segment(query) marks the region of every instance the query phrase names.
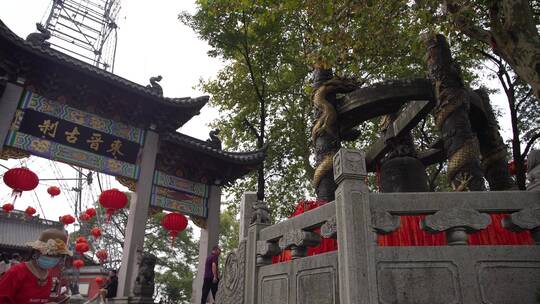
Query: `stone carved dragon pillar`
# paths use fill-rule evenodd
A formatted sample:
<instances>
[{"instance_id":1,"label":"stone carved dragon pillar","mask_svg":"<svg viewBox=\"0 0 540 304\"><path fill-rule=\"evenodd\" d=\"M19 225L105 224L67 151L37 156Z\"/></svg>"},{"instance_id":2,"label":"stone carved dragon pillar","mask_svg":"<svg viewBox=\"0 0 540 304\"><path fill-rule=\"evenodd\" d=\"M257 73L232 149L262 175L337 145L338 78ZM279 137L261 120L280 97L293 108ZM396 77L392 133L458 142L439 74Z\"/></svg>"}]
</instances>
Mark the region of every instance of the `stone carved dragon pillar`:
<instances>
[{"instance_id":1,"label":"stone carved dragon pillar","mask_svg":"<svg viewBox=\"0 0 540 304\"><path fill-rule=\"evenodd\" d=\"M488 93L483 89L478 89L473 92L480 98L482 107L484 111L483 118L478 118L471 114L470 116L473 129L478 137L480 150L482 157L481 165L484 172L485 177L489 184L491 191L497 191L508 190L516 187L510 176L507 163L507 150L499 131L499 127L492 107L491 106ZM482 122L479 124L476 122Z\"/></svg>"},{"instance_id":2,"label":"stone carved dragon pillar","mask_svg":"<svg viewBox=\"0 0 540 304\"><path fill-rule=\"evenodd\" d=\"M317 199L329 201L334 200L334 194L337 187L334 181L332 170L333 157L341 146L341 142L337 120L337 113L335 107L335 97L336 93L348 93L355 89L355 85L347 81L333 78L332 70L316 68L314 72L313 79L313 87L314 91L312 99L314 106L314 119L315 123L312 129L312 141L314 146L316 167L312 183L316 191Z\"/></svg>"},{"instance_id":3,"label":"stone carved dragon pillar","mask_svg":"<svg viewBox=\"0 0 540 304\"><path fill-rule=\"evenodd\" d=\"M465 88L459 67L451 57L450 49L445 37L439 34L435 35L431 34L425 37L425 41L427 48L427 60L430 76L435 83L435 87L438 100L438 105L435 112L435 122L442 134L444 145L448 160L448 178L455 191L481 191L485 190L483 174L479 160L480 151L478 141L471 128L471 123L469 119L470 96Z\"/></svg>"}]
</instances>

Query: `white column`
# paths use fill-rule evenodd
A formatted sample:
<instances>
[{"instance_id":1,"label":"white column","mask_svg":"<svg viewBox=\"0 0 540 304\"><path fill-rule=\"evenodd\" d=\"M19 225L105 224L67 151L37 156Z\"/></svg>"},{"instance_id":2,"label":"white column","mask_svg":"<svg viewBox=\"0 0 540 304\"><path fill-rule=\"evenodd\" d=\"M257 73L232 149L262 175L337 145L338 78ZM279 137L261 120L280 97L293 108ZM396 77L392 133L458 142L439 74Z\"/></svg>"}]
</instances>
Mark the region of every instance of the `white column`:
<instances>
[{"instance_id":1,"label":"white column","mask_svg":"<svg viewBox=\"0 0 540 304\"><path fill-rule=\"evenodd\" d=\"M136 194L130 205L129 215L125 233L122 262L119 272L119 282L118 286L117 297L127 297L131 295L133 284L135 280L138 269L137 260L139 251L143 248L146 223L150 201L153 177L158 146L159 137L157 133L153 131L147 130L140 166L141 172L136 188Z\"/></svg>"},{"instance_id":2,"label":"white column","mask_svg":"<svg viewBox=\"0 0 540 304\"><path fill-rule=\"evenodd\" d=\"M2 152L5 141L12 122L15 115L18 104L20 99L23 92L23 87L17 85L12 83L7 83L4 91L0 98L0 152Z\"/></svg>"},{"instance_id":3,"label":"white column","mask_svg":"<svg viewBox=\"0 0 540 304\"><path fill-rule=\"evenodd\" d=\"M192 294L191 303L196 304L200 304L202 295L202 289L206 258L208 257L211 252L213 246L217 245L219 241L220 219L221 191L221 187L217 186L211 186L208 201L208 217L206 221L206 229L201 229L201 234L199 242L199 261L197 269L197 274L192 285ZM224 264L221 260L219 264Z\"/></svg>"}]
</instances>

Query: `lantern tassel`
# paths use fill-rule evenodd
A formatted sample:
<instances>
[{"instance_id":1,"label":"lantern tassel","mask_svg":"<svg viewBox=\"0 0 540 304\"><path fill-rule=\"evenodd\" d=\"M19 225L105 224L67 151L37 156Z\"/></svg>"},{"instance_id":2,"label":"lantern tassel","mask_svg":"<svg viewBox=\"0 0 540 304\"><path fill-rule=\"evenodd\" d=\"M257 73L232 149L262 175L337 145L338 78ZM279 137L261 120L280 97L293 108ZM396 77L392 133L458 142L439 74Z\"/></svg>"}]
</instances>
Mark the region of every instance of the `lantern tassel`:
<instances>
[{"instance_id":1,"label":"lantern tassel","mask_svg":"<svg viewBox=\"0 0 540 304\"><path fill-rule=\"evenodd\" d=\"M171 247L174 247L174 243L175 239L177 236L179 232L180 231L175 230L171 230L169 233L171 237Z\"/></svg>"}]
</instances>

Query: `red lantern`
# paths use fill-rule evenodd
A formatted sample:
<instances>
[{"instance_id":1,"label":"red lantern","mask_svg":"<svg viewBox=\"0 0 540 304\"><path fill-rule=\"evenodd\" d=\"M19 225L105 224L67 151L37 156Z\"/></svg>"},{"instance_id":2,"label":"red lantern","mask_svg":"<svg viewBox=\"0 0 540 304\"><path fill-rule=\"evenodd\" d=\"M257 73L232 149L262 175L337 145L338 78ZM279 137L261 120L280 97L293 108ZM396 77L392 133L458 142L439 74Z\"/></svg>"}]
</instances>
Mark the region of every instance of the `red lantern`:
<instances>
[{"instance_id":1,"label":"red lantern","mask_svg":"<svg viewBox=\"0 0 540 304\"><path fill-rule=\"evenodd\" d=\"M95 216L96 214L96 210L93 208L88 208L84 213L88 214L90 217L91 218Z\"/></svg>"},{"instance_id":2,"label":"red lantern","mask_svg":"<svg viewBox=\"0 0 540 304\"><path fill-rule=\"evenodd\" d=\"M77 237L75 242L77 243L75 244L82 243L87 243L87 239L83 236L79 236L80 237Z\"/></svg>"},{"instance_id":3,"label":"red lantern","mask_svg":"<svg viewBox=\"0 0 540 304\"><path fill-rule=\"evenodd\" d=\"M3 178L4 182L8 187L12 188L15 194L19 194L24 191L29 191L35 189L39 183L39 179L37 175L33 172L27 168L21 167L23 168L14 168L9 170L4 174Z\"/></svg>"},{"instance_id":4,"label":"red lantern","mask_svg":"<svg viewBox=\"0 0 540 304\"><path fill-rule=\"evenodd\" d=\"M68 214L69 215L65 215L60 217L60 221L65 225L73 224L75 222L75 218L72 216Z\"/></svg>"},{"instance_id":5,"label":"red lantern","mask_svg":"<svg viewBox=\"0 0 540 304\"><path fill-rule=\"evenodd\" d=\"M108 257L108 253L105 249L101 249L96 252L96 255L100 261L101 262L105 261Z\"/></svg>"},{"instance_id":6,"label":"red lantern","mask_svg":"<svg viewBox=\"0 0 540 304\"><path fill-rule=\"evenodd\" d=\"M79 259L75 260L74 260L72 264L75 268L79 269L83 267L84 267L85 264L83 260Z\"/></svg>"},{"instance_id":7,"label":"red lantern","mask_svg":"<svg viewBox=\"0 0 540 304\"><path fill-rule=\"evenodd\" d=\"M98 239L101 236L101 232L100 228L96 227L94 227L91 229L91 233L94 237L94 239Z\"/></svg>"},{"instance_id":8,"label":"red lantern","mask_svg":"<svg viewBox=\"0 0 540 304\"><path fill-rule=\"evenodd\" d=\"M104 278L100 276L98 277L97 278L96 276L95 281L98 286L102 286L105 282L105 278Z\"/></svg>"},{"instance_id":9,"label":"red lantern","mask_svg":"<svg viewBox=\"0 0 540 304\"><path fill-rule=\"evenodd\" d=\"M84 222L88 222L86 221L90 220L90 216L86 213L82 213L79 217L80 221Z\"/></svg>"},{"instance_id":10,"label":"red lantern","mask_svg":"<svg viewBox=\"0 0 540 304\"><path fill-rule=\"evenodd\" d=\"M99 202L103 208L107 208L107 222L113 214L119 209L124 208L128 202L128 198L126 194L122 192L117 189L111 189L102 192L99 198Z\"/></svg>"},{"instance_id":11,"label":"red lantern","mask_svg":"<svg viewBox=\"0 0 540 304\"><path fill-rule=\"evenodd\" d=\"M48 188L47 191L51 196L52 197L59 195L61 192L60 188L55 186L52 186Z\"/></svg>"},{"instance_id":12,"label":"red lantern","mask_svg":"<svg viewBox=\"0 0 540 304\"><path fill-rule=\"evenodd\" d=\"M186 229L188 222L187 218L182 214L180 213L174 212L168 214L164 216L161 222L161 223L164 228L164 229L168 230L170 235L174 242L174 238L179 234L177 233L181 232Z\"/></svg>"},{"instance_id":13,"label":"red lantern","mask_svg":"<svg viewBox=\"0 0 540 304\"><path fill-rule=\"evenodd\" d=\"M82 255L82 254L90 250L88 243L84 242L83 242L76 243L75 248L75 249L78 253Z\"/></svg>"},{"instance_id":14,"label":"red lantern","mask_svg":"<svg viewBox=\"0 0 540 304\"><path fill-rule=\"evenodd\" d=\"M3 205L2 208L5 211L3 212L9 213L14 210L14 205L9 203L7 203Z\"/></svg>"},{"instance_id":15,"label":"red lantern","mask_svg":"<svg viewBox=\"0 0 540 304\"><path fill-rule=\"evenodd\" d=\"M508 168L510 175L516 175L517 173L517 168L516 164L514 160L511 160L508 164Z\"/></svg>"},{"instance_id":16,"label":"red lantern","mask_svg":"<svg viewBox=\"0 0 540 304\"><path fill-rule=\"evenodd\" d=\"M30 207L30 206L26 208L25 212L28 216L32 216L36 213L36 209L32 207Z\"/></svg>"}]
</instances>

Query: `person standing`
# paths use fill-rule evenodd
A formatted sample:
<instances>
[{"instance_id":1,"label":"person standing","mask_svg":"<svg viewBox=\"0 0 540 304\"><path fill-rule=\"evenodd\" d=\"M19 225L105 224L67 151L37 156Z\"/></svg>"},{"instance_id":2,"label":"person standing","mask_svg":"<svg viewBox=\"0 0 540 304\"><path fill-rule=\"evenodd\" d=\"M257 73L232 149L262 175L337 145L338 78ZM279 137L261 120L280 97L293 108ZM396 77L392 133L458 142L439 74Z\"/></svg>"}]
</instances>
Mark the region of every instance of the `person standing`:
<instances>
[{"instance_id":1,"label":"person standing","mask_svg":"<svg viewBox=\"0 0 540 304\"><path fill-rule=\"evenodd\" d=\"M52 276L49 270L57 266L63 259L67 255L72 256L72 252L68 250L66 245L67 239L66 233L57 229L48 229L43 231L37 241L27 243L27 246L33 248L30 261L20 263L13 266L0 278L0 304L21 304L48 303L52 285Z\"/></svg>"},{"instance_id":2,"label":"person standing","mask_svg":"<svg viewBox=\"0 0 540 304\"><path fill-rule=\"evenodd\" d=\"M201 304L205 304L208 296L209 292L212 291L212 295L215 300L219 282L219 267L218 269L219 261L219 256L221 252L221 248L217 245L213 247L213 248L210 256L206 259L205 265L204 278L202 292Z\"/></svg>"},{"instance_id":3,"label":"person standing","mask_svg":"<svg viewBox=\"0 0 540 304\"><path fill-rule=\"evenodd\" d=\"M105 287L103 288L107 290L106 298L112 298L116 297L117 292L118 282L117 271L115 270L110 270L109 272L109 276L108 281Z\"/></svg>"}]
</instances>

